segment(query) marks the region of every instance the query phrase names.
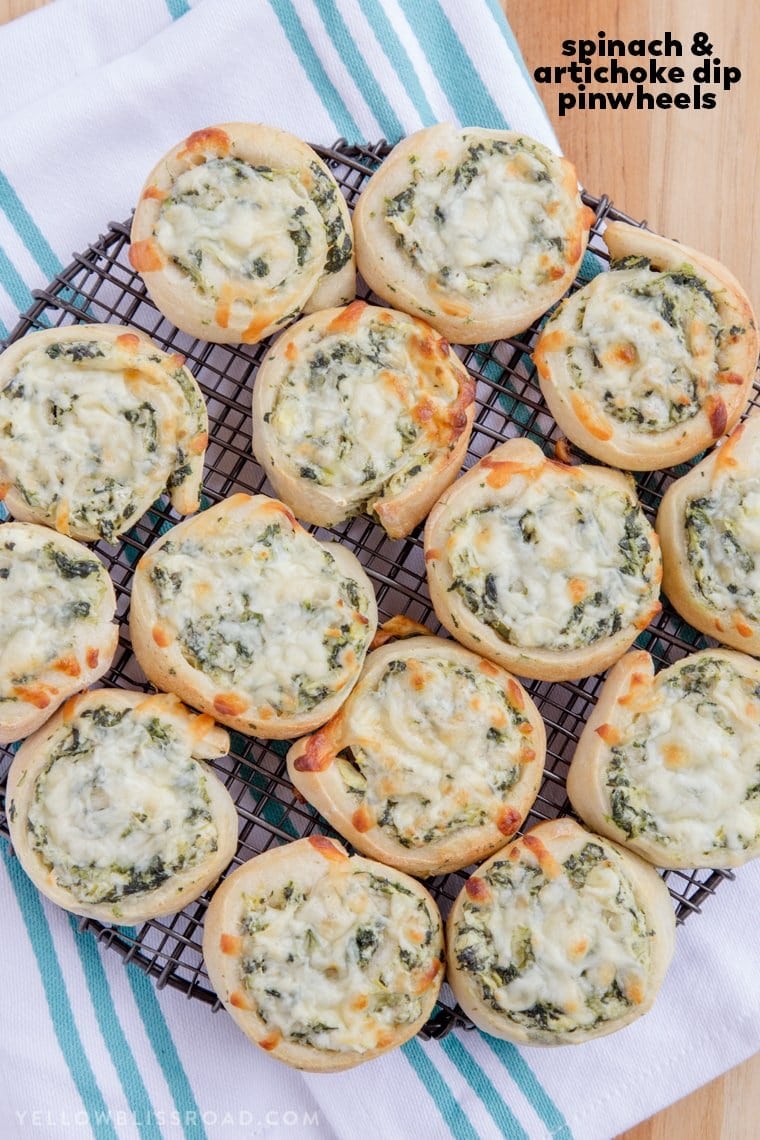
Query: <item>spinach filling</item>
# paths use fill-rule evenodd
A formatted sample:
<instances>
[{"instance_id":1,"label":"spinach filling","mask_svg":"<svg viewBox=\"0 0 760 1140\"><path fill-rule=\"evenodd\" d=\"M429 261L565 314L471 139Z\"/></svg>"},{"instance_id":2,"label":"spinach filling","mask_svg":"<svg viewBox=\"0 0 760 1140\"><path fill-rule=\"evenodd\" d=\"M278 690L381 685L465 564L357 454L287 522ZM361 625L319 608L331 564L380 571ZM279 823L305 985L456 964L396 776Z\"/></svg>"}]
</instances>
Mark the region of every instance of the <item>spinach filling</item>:
<instances>
[{"instance_id":1,"label":"spinach filling","mask_svg":"<svg viewBox=\"0 0 760 1140\"><path fill-rule=\"evenodd\" d=\"M34 800L26 823L32 847L47 868L54 873L57 884L82 903L117 905L125 897L153 892L173 877L191 868L217 850L217 831L212 817L206 779L199 765L189 757L189 747L179 739L172 723L154 716L145 721L132 710L98 706L85 710L54 745L35 783ZM70 807L65 821L51 815L47 800L49 794L57 804L65 794ZM124 756L130 757L141 777L140 784L124 770Z\"/></svg>"},{"instance_id":2,"label":"spinach filling","mask_svg":"<svg viewBox=\"0 0 760 1140\"><path fill-rule=\"evenodd\" d=\"M315 161L309 165L315 182L309 195L321 214L324 223L328 249L325 265L325 273L333 274L341 270L350 259L353 247L351 238L345 227L342 214L338 202L339 191L334 183Z\"/></svg>"},{"instance_id":3,"label":"spinach filling","mask_svg":"<svg viewBox=\"0 0 760 1140\"><path fill-rule=\"evenodd\" d=\"M713 494L688 500L685 507L684 524L688 558L695 585L707 604L715 611L722 612L738 609L752 621L760 621L760 583L758 576L760 549L746 545L744 534L752 535L760 509L760 480L752 479L743 482L728 480Z\"/></svg>"},{"instance_id":4,"label":"spinach filling","mask_svg":"<svg viewBox=\"0 0 760 1140\"><path fill-rule=\"evenodd\" d=\"M54 565L59 575L65 579L78 579L87 578L102 571L102 565L97 559L73 559L59 549L53 543L49 543L43 548L44 552Z\"/></svg>"},{"instance_id":5,"label":"spinach filling","mask_svg":"<svg viewBox=\"0 0 760 1140\"><path fill-rule=\"evenodd\" d=\"M366 802L378 825L405 849L420 849L465 829L492 824L498 802L509 803L509 795L523 775L524 767L519 755L530 734L528 717L509 700L500 686L466 666L448 661L435 661L434 674L417 699L413 724L415 734L434 740L438 734L442 698L451 705L453 716L473 699L490 708L500 727L496 727L484 716L476 723L481 736L469 735L466 755L453 746L447 751L439 782L448 790L467 786L458 770L465 763L472 763L472 752L482 757L483 773L488 792L471 787L467 803L461 805L453 793L432 805L429 786L420 786L417 755L412 747L408 752L397 748L375 750L369 742L357 743L341 752L336 762L346 791L359 802ZM388 707L403 703L408 667L402 659L389 661L368 697ZM391 795L381 790L388 777L388 757L399 788ZM435 752L429 748L425 759L429 765ZM443 693L434 685L444 679ZM429 703L425 700L425 691L432 691Z\"/></svg>"},{"instance_id":6,"label":"spinach filling","mask_svg":"<svg viewBox=\"0 0 760 1140\"><path fill-rule=\"evenodd\" d=\"M300 477L324 486L345 487L351 498L351 513L372 512L376 500L388 490L395 494L433 460L435 448L414 416L414 402L420 398L423 377L408 360L400 364L401 354L406 355L406 334L374 320L361 325L354 336L330 335L309 346L280 382L265 420L271 423L291 465ZM382 432L383 443L380 447L362 426L362 395L368 385L383 393L383 372L399 375L404 372L404 391L385 396L388 417L392 417L392 430ZM434 399L445 402L433 387Z\"/></svg>"},{"instance_id":7,"label":"spinach filling","mask_svg":"<svg viewBox=\"0 0 760 1140\"><path fill-rule=\"evenodd\" d=\"M311 233L304 223L303 218L306 212L304 206L298 206L294 212L288 232L290 238L296 249L298 266L302 268L308 259L311 243Z\"/></svg>"},{"instance_id":8,"label":"spinach filling","mask_svg":"<svg viewBox=\"0 0 760 1140\"><path fill-rule=\"evenodd\" d=\"M605 785L609 806L609 817L630 840L640 836L666 847L672 847L680 841L676 824L653 806L658 779L662 774L664 758L656 742L666 729L659 703L652 714L642 713L634 717L623 742L611 747L605 771ZM736 698L732 691L738 683L746 709L759 706L760 694L753 682L739 673L725 661L709 656L693 661L688 661L662 680L655 681L655 686L664 689L664 705L667 710L688 704L695 718L703 718L717 727L726 738L725 755L742 747L737 740ZM703 854L726 847L728 843L724 823L700 818L701 846ZM745 848L756 840L756 834L742 834L736 841ZM755 797L751 784L743 798L747 800Z\"/></svg>"},{"instance_id":9,"label":"spinach filling","mask_svg":"<svg viewBox=\"0 0 760 1140\"><path fill-rule=\"evenodd\" d=\"M89 489L92 498L77 505L72 513L72 517L83 526L93 527L104 541L113 545L129 519L137 508L132 497L132 488L124 483L110 476L106 476L100 479L94 479Z\"/></svg>"},{"instance_id":10,"label":"spinach filling","mask_svg":"<svg viewBox=\"0 0 760 1140\"><path fill-rule=\"evenodd\" d=\"M258 704L268 703L279 713L307 712L337 691L366 652L368 597L355 581L338 573L332 554L315 545L311 537L294 533L274 522L260 529L250 529L245 546L237 538L219 549L204 546L191 538L180 544L168 542L157 553L149 576L159 609L178 627L178 644L187 663L225 688L230 686L252 696ZM312 645L318 637L323 658L321 667L295 668L280 684L284 629L301 626ZM294 599L283 598L273 605L270 590L279 575L291 575L299 557L303 557L309 569ZM191 597L198 582L208 596L210 580L222 582L231 575L238 582L234 589L221 587L221 599L197 612L182 604L183 596Z\"/></svg>"},{"instance_id":11,"label":"spinach filling","mask_svg":"<svg viewBox=\"0 0 760 1140\"><path fill-rule=\"evenodd\" d=\"M551 501L527 509L493 506L477 508L451 523L452 533L463 532L476 519L478 529L494 523L503 531L503 578L478 563L478 555L465 538L450 557L452 581L447 590L457 594L467 609L506 643L518 646L537 645L559 651L590 645L616 634L639 615L643 597L650 594L655 561L649 526L639 505L619 493L592 490L578 497L568 538L573 550L598 549L603 568L581 598L564 611L556 609L556 632L539 640L529 641L522 609L531 588L535 589L535 574L542 561L541 525L552 529ZM603 507L614 504L616 514L611 526L603 525ZM567 579L573 576L568 568Z\"/></svg>"},{"instance_id":12,"label":"spinach filling","mask_svg":"<svg viewBox=\"0 0 760 1140\"><path fill-rule=\"evenodd\" d=\"M705 390L718 368L717 359L724 345L725 333L714 294L694 268L687 264L676 270L657 271L646 258L632 257L613 262L610 269L627 273L618 290L633 303L633 334L624 334L623 328L610 329L608 319L602 319L602 332L594 331L601 301L577 307L576 328L583 342L567 348L567 362L575 387L598 390L605 413L619 423L630 425L644 433L662 432L692 419L701 409ZM616 373L610 376L602 362L608 352L622 341L627 342L630 352L623 379ZM713 341L713 359L705 365L702 349L698 357L693 339L695 327L702 327ZM649 322L654 315L665 324L668 334L660 338L660 351L653 345Z\"/></svg>"},{"instance_id":13,"label":"spinach filling","mask_svg":"<svg viewBox=\"0 0 760 1140\"><path fill-rule=\"evenodd\" d=\"M350 1050L368 1047L345 1042L346 1034L368 1016L387 1028L409 1024L421 1016L420 974L430 968L434 957L433 944L440 927L422 899L396 880L357 870L345 876L339 891L343 909L332 917L340 919L341 935L318 919L326 901L332 913L336 906L329 877L316 883L308 895L290 883L259 894L243 894L239 928L243 941L240 961L241 983L254 1002L264 1024L277 1026L286 1038L305 1046ZM416 930L415 939L409 940L403 930L410 918ZM308 1013L299 997L303 987L310 996ZM331 996L336 982L340 984L341 999ZM360 999L356 1004L346 1001L346 996ZM329 1038L332 1033L342 1034L337 1040Z\"/></svg>"},{"instance_id":14,"label":"spinach filling","mask_svg":"<svg viewBox=\"0 0 760 1140\"><path fill-rule=\"evenodd\" d=\"M460 968L472 976L485 1003L496 1013L523 1027L538 1039L548 1034L586 1032L607 1021L613 1021L625 1015L633 1003L622 990L620 969L611 982L600 985L587 965L568 963L567 980L573 979L582 993L585 1009L568 1009L551 999L558 980L562 988L563 978L555 976L556 965L546 966L537 948L545 936L541 928L545 919L561 907L568 923L572 912L601 918L602 928L619 929L619 915L626 915L629 963L637 968L648 964L650 931L629 883L620 877L614 898L600 898L586 887L589 876L597 866L612 865L602 845L590 841L563 862L564 879L548 878L540 866L531 862L497 861L483 877L491 891L492 901L485 904L466 901L454 934L452 952ZM498 913L516 914L519 906L520 921L511 922L505 934ZM527 1005L531 989L543 996ZM575 894L562 901L561 887ZM594 950L593 940L587 951L590 967ZM508 987L517 980L521 983L513 995ZM594 930L593 921L582 924L587 930Z\"/></svg>"},{"instance_id":15,"label":"spinach filling","mask_svg":"<svg viewBox=\"0 0 760 1140\"><path fill-rule=\"evenodd\" d=\"M531 140L520 138L514 140L488 139L469 142L463 158L453 167L443 165L429 177L437 193L423 183L424 176L416 163L412 164L411 181L397 194L384 200L384 218L394 232L396 244L422 272L433 276L440 287L481 295L508 282L520 290L525 264L533 254L546 261L546 253L553 253L550 265L540 261L535 268L536 279L542 284L564 274L567 238L546 207L556 196L549 152ZM541 200L531 207L528 222L529 235L522 256L516 263L513 251L491 244L480 263L463 268L456 263L456 251L446 239L445 224L457 215L459 202L472 191L475 183L486 175L487 166L500 158L515 160L503 169L502 183L506 193L510 182L542 187ZM424 231L431 222L439 239L439 250L433 255ZM517 207L522 211L527 208L520 202Z\"/></svg>"},{"instance_id":16,"label":"spinach filling","mask_svg":"<svg viewBox=\"0 0 760 1140\"><path fill-rule=\"evenodd\" d=\"M61 342L48 345L45 350L46 354L50 359L67 358L77 364L83 360L104 357L106 353L98 342Z\"/></svg>"},{"instance_id":17,"label":"spinach filling","mask_svg":"<svg viewBox=\"0 0 760 1140\"><path fill-rule=\"evenodd\" d=\"M296 195L301 195L301 185L295 171L274 171L270 166L256 165L235 157L211 158L202 166L206 179L198 186L196 173L187 171L174 182L171 195L161 203L160 223L171 227L166 233L173 233L173 214L177 209L190 211L213 223L214 215L230 202L236 202L246 209L259 212L271 193L269 186L260 186L284 179ZM272 277L276 245L271 243L271 235L264 234L270 252L241 253L235 248L235 267L231 269L229 257L222 260L202 231L201 237L189 237L187 247L178 248L177 243L170 241L170 258L174 267L191 280L198 292L214 300L219 300L219 291L212 278L221 270L225 276L233 274L254 282L264 282L264 289L277 294L286 282ZM311 259L312 231L315 219L307 217L308 211L304 205L291 205L284 230L295 247L295 261L300 270ZM330 202L327 191L315 174L310 198L325 223L329 246L331 230L333 262L341 261L344 242L338 234L334 214L337 210L336 201Z\"/></svg>"}]
</instances>

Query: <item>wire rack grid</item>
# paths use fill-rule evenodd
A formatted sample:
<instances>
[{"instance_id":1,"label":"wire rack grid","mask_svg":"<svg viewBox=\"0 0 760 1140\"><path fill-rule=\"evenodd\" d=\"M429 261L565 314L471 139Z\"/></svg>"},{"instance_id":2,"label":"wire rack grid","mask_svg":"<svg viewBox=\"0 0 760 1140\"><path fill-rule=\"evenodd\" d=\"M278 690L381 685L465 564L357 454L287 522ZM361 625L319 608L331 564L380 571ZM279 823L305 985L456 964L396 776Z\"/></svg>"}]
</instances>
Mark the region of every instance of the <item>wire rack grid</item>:
<instances>
[{"instance_id":1,"label":"wire rack grid","mask_svg":"<svg viewBox=\"0 0 760 1140\"><path fill-rule=\"evenodd\" d=\"M115 223L34 298L34 302L10 334L9 343L36 329L88 321L128 323L145 332L165 350L184 354L205 395L211 427L204 480L204 506L237 492L272 492L250 449L251 385L269 344L229 346L207 344L179 332L156 309L127 259L130 223ZM459 350L477 385L477 418L464 466L468 467L505 438L526 434L550 454L561 436L542 401L530 355L538 333L538 324L517 338ZM240 822L238 850L231 869L267 848L318 831L332 833L320 816L298 796L287 777L284 759L287 742L267 742L233 733L230 755L215 764L236 803ZM89 919L79 925L153 977L159 987L169 985L218 1009L220 1005L209 983L201 952L202 925L209 897L205 895L172 917L148 922L137 929L105 926ZM400 612L440 632L427 592L420 529L405 540L393 541L366 518L358 518L327 531L312 527L318 537L337 538L358 555L375 587L381 621ZM527 682L548 729L546 767L542 787L525 826L571 811L564 784L576 741L601 689L602 677L595 676L576 683ZM113 666L101 683L146 691L149 687L132 654L126 622L132 569L141 554L178 519L162 497L116 547L100 544L96 547L111 573L116 591L121 632ZM390 150L385 141L357 148L340 139L332 148L315 147L328 164L352 207L364 184ZM636 644L650 651L659 668L708 643L667 606ZM732 872L703 870L664 872L679 923L697 911ZM582 195L595 216L588 249L602 262L609 260L601 236L606 220L617 219L644 226L614 208L608 198ZM441 1037L456 1025L470 1027L447 986L422 1035ZM686 467L645 474L637 480L640 498L651 519L666 488ZM445 914L464 883L465 871L429 879L426 884ZM0 748L0 812L4 807L6 774L14 748ZM574 290L599 268L587 259ZM0 832L8 834L4 813L0 815ZM373 299L360 281L358 295ZM752 404L760 406L757 390Z\"/></svg>"}]
</instances>

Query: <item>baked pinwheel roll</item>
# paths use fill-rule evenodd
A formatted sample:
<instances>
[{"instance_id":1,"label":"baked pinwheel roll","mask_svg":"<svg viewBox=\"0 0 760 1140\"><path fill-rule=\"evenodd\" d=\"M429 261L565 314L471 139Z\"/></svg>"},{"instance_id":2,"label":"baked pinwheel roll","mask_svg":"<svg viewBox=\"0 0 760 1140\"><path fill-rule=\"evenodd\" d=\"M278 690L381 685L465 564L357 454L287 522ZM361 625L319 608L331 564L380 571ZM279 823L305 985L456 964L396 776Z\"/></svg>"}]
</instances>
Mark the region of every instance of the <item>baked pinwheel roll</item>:
<instances>
[{"instance_id":1,"label":"baked pinwheel roll","mask_svg":"<svg viewBox=\"0 0 760 1140\"><path fill-rule=\"evenodd\" d=\"M353 216L359 271L375 292L392 306L421 317L453 341L467 344L507 337L525 329L563 295L575 277L585 249L593 213L581 204L574 167L538 142L519 133L478 128L458 128L446 122L421 130L400 142L363 190Z\"/></svg>"},{"instance_id":2,"label":"baked pinwheel roll","mask_svg":"<svg viewBox=\"0 0 760 1140\"><path fill-rule=\"evenodd\" d=\"M33 332L11 345L0 357L0 493L15 519L41 523L80 540L115 542L166 489L173 507L182 515L197 510L208 431L207 411L200 389L181 356L164 354L139 331L122 325L81 324Z\"/></svg>"},{"instance_id":3,"label":"baked pinwheel roll","mask_svg":"<svg viewBox=\"0 0 760 1140\"><path fill-rule=\"evenodd\" d=\"M255 343L306 311L344 304L355 296L355 271L351 222L345 201L329 169L309 146L291 134L262 124L228 123L195 131L164 156L149 175L134 214L129 255L132 266L140 273L157 308L180 329L201 340L224 343Z\"/></svg>"},{"instance_id":4,"label":"baked pinwheel roll","mask_svg":"<svg viewBox=\"0 0 760 1140\"><path fill-rule=\"evenodd\" d=\"M288 772L295 787L357 850L421 878L462 868L497 850L520 826L535 800L543 773L546 734L539 712L521 685L504 670L449 641L433 637L414 637L384 646L369 655L359 682L337 715L314 735L297 742L288 753Z\"/></svg>"},{"instance_id":5,"label":"baked pinwheel roll","mask_svg":"<svg viewBox=\"0 0 760 1140\"><path fill-rule=\"evenodd\" d=\"M662 545L664 567L663 588L675 608L692 626L732 647L760 656L760 413L755 413L736 429L733 434L686 475L671 485L662 500L655 525Z\"/></svg>"},{"instance_id":6,"label":"baked pinwheel roll","mask_svg":"<svg viewBox=\"0 0 760 1140\"><path fill-rule=\"evenodd\" d=\"M113 623L117 603L110 577L99 559L76 541L32 524L7 522L0 525L0 743L14 742L37 730L65 699L100 678L108 670L118 642L118 626Z\"/></svg>"},{"instance_id":7,"label":"baked pinwheel roll","mask_svg":"<svg viewBox=\"0 0 760 1140\"><path fill-rule=\"evenodd\" d=\"M316 835L258 854L230 875L214 894L205 919L203 953L211 983L235 1022L255 1044L296 1069L327 1072L345 1070L372 1059L411 1039L428 1019L438 995L444 973L442 923L434 900L419 883L400 872L359 856L349 857L341 845L325 836Z\"/></svg>"},{"instance_id":8,"label":"baked pinwheel roll","mask_svg":"<svg viewBox=\"0 0 760 1140\"><path fill-rule=\"evenodd\" d=\"M603 467L569 466L547 458L533 442L520 438L499 445L446 491L430 514L425 531L425 557L431 598L439 620L459 642L524 677L563 681L600 672L617 660L659 611L660 556L658 538L641 510L631 478Z\"/></svg>"},{"instance_id":9,"label":"baked pinwheel roll","mask_svg":"<svg viewBox=\"0 0 760 1140\"><path fill-rule=\"evenodd\" d=\"M580 1043L615 1032L649 1011L655 1000L674 952L675 917L666 885L654 869L638 857L589 832L567 817L539 824L483 864L469 879L452 907L447 924L448 980L463 1010L483 1032L520 1044L547 1046Z\"/></svg>"},{"instance_id":10,"label":"baked pinwheel roll","mask_svg":"<svg viewBox=\"0 0 760 1140\"><path fill-rule=\"evenodd\" d=\"M607 678L595 708L579 740L567 780L567 791L575 809L590 826L631 848L656 865L667 868L734 867L760 854L760 782L757 763L760 752L760 663L742 654L723 649L698 651L656 674L651 657L645 651L626 654Z\"/></svg>"},{"instance_id":11,"label":"baked pinwheel roll","mask_svg":"<svg viewBox=\"0 0 760 1140\"><path fill-rule=\"evenodd\" d=\"M357 680L378 620L373 589L355 555L337 543L322 544L300 527L287 507L265 496L237 494L170 530L149 549L135 568L129 625L135 654L147 677L158 687L178 694L183 700L236 730L268 738L283 738L314 730L335 712Z\"/></svg>"},{"instance_id":12,"label":"baked pinwheel roll","mask_svg":"<svg viewBox=\"0 0 760 1140\"><path fill-rule=\"evenodd\" d=\"M162 693L149 695L117 689L99 689L75 696L45 725L22 745L9 770L7 794L9 828L13 846L23 867L38 889L56 904L73 913L113 923L135 923L179 911L217 880L237 850L237 812L224 785L201 760L221 757L229 750L229 736L208 717L193 714L175 697Z\"/></svg>"},{"instance_id":13,"label":"baked pinwheel roll","mask_svg":"<svg viewBox=\"0 0 760 1140\"><path fill-rule=\"evenodd\" d=\"M632 470L653 470L688 460L713 443L736 424L747 403L757 363L758 337L751 305L746 293L726 268L700 252L620 221L608 224L604 237L612 258L611 272L600 274L566 300L545 325L534 352L540 387L551 413L568 438L591 455L609 464Z\"/></svg>"},{"instance_id":14,"label":"baked pinwheel roll","mask_svg":"<svg viewBox=\"0 0 760 1140\"><path fill-rule=\"evenodd\" d=\"M345 309L331 309L301 320L281 336L258 371L253 396L253 451L279 495L302 520L328 527L364 510L379 521L391 538L404 537L421 521L458 472L466 452L475 411L475 383L448 344L427 324L400 313L355 301Z\"/></svg>"}]
</instances>

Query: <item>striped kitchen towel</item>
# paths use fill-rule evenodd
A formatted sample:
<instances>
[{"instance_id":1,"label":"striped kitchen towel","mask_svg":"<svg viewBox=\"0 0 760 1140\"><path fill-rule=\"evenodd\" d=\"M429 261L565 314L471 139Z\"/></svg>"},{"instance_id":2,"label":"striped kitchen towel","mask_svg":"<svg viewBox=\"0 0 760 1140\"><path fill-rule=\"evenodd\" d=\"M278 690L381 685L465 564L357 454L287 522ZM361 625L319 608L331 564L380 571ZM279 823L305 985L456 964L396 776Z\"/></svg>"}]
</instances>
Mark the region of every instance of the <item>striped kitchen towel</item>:
<instances>
[{"instance_id":1,"label":"striped kitchen towel","mask_svg":"<svg viewBox=\"0 0 760 1140\"><path fill-rule=\"evenodd\" d=\"M564 1051L521 1050L475 1032L456 1032L439 1042L413 1041L395 1054L346 1074L313 1077L286 1069L250 1046L226 1016L168 990L157 992L149 978L77 931L75 921L40 898L2 841L0 879L3 931L0 1136L239 1138L257 1136L371 1138L496 1137L609 1137L753 1053L760 1044L760 999L755 958L758 869L746 868L679 932L676 960L654 1012L617 1036ZM437 120L517 128L557 146L497 0L147 0L60 0L51 6L0 29L0 336L12 328L31 295L112 219L126 217L154 160L193 128L230 119L263 120L315 141L394 139Z\"/></svg>"}]
</instances>

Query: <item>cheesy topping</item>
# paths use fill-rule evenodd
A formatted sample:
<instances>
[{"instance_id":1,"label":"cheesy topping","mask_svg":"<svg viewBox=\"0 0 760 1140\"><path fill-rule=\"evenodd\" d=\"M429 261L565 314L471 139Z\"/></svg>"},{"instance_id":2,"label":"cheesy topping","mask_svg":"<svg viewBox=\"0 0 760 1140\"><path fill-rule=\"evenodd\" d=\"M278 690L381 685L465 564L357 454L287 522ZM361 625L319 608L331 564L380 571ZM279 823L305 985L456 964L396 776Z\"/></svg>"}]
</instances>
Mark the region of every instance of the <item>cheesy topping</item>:
<instances>
[{"instance_id":1,"label":"cheesy topping","mask_svg":"<svg viewBox=\"0 0 760 1140\"><path fill-rule=\"evenodd\" d=\"M523 1027L537 1043L554 1035L590 1030L603 1023L616 1021L644 999L651 960L650 932L631 885L618 863L599 842L588 842L561 864L555 877L548 877L540 865L524 854L519 861L498 860L482 875L491 895L487 901L466 900L449 949L461 969L471 975L485 1004L506 1020Z\"/></svg>"},{"instance_id":2,"label":"cheesy topping","mask_svg":"<svg viewBox=\"0 0 760 1140\"><path fill-rule=\"evenodd\" d=\"M720 614L738 610L752 622L760 622L760 478L741 480L725 479L710 495L690 498L686 504L684 518L688 558L696 587L710 607Z\"/></svg>"},{"instance_id":3,"label":"cheesy topping","mask_svg":"<svg viewBox=\"0 0 760 1140\"><path fill-rule=\"evenodd\" d=\"M225 285L232 281L244 284L245 304L251 309L290 294L302 284L314 283L322 272L326 255L325 227L320 211L299 179L298 172L251 165L240 158L214 158L183 171L173 183L170 195L162 202L155 230L157 241L178 269L188 276L200 293L221 301ZM236 306L244 303L239 297Z\"/></svg>"},{"instance_id":4,"label":"cheesy topping","mask_svg":"<svg viewBox=\"0 0 760 1140\"><path fill-rule=\"evenodd\" d=\"M31 846L55 877L57 883L81 903L117 903L127 895L151 893L175 875L196 866L218 849L218 831L209 808L210 802L203 768L190 755L191 744L175 722L151 712L102 706L86 708L69 723L64 723L48 747L47 763L37 776L27 824Z\"/></svg>"},{"instance_id":5,"label":"cheesy topping","mask_svg":"<svg viewBox=\"0 0 760 1140\"><path fill-rule=\"evenodd\" d=\"M186 662L221 686L246 694L259 710L268 707L281 715L306 712L355 679L367 648L369 599L357 581L340 573L331 554L307 533L271 520L272 514L247 522L221 517L212 533L167 541L152 557L150 576L159 618L174 631Z\"/></svg>"},{"instance_id":6,"label":"cheesy topping","mask_svg":"<svg viewBox=\"0 0 760 1140\"><path fill-rule=\"evenodd\" d=\"M293 880L269 891L243 896L238 930L242 940L240 966L242 986L263 1022L291 1042L324 1050L361 1053L381 1045L387 1034L420 1018L424 993L437 975L441 925L424 900L396 879L341 867L331 869L306 892Z\"/></svg>"},{"instance_id":7,"label":"cheesy topping","mask_svg":"<svg viewBox=\"0 0 760 1140\"><path fill-rule=\"evenodd\" d=\"M465 606L503 640L518 647L572 650L592 644L639 620L650 611L656 595L659 567L650 526L634 497L606 487L547 475L532 482L510 500L471 510L452 520L446 551L453 579L450 589L458 594Z\"/></svg>"},{"instance_id":8,"label":"cheesy topping","mask_svg":"<svg viewBox=\"0 0 760 1140\"><path fill-rule=\"evenodd\" d=\"M510 799L535 752L529 747L532 728L526 716L498 682L464 665L446 659L392 659L372 687L363 686L351 702L346 730L356 740L351 749L352 765L345 756L337 760L348 791L367 806L373 819L405 847L419 848L463 829L495 822L499 811Z\"/></svg>"},{"instance_id":9,"label":"cheesy topping","mask_svg":"<svg viewBox=\"0 0 760 1140\"><path fill-rule=\"evenodd\" d=\"M93 622L97 618L107 587L107 573L99 560L81 547L82 558L74 558L52 538L46 541L13 531L13 539L0 526L0 703L23 699L24 686L32 683L47 669L59 665L66 671L67 679L81 671Z\"/></svg>"},{"instance_id":10,"label":"cheesy topping","mask_svg":"<svg viewBox=\"0 0 760 1140\"><path fill-rule=\"evenodd\" d=\"M610 817L630 840L640 836L675 851L685 851L701 857L721 848L742 852L760 840L760 762L758 758L760 711L760 695L753 682L720 657L700 657L672 667L655 677L653 693L642 712L634 712L619 725L622 740L611 749L604 776Z\"/></svg>"},{"instance_id":11,"label":"cheesy topping","mask_svg":"<svg viewBox=\"0 0 760 1140\"><path fill-rule=\"evenodd\" d=\"M402 191L385 201L384 219L394 232L399 249L440 289L476 299L494 293L507 302L530 297L535 286L561 278L578 255L572 246L578 239L576 220L577 204L557 176L555 157L544 146L528 140L485 140L463 133L457 158L423 170L425 163L411 156L409 182Z\"/></svg>"},{"instance_id":12,"label":"cheesy topping","mask_svg":"<svg viewBox=\"0 0 760 1140\"><path fill-rule=\"evenodd\" d=\"M705 282L691 266L685 265L678 270L656 271L645 258L631 258L620 264L631 268L613 268L613 272L599 275L591 284L566 303L560 325L572 324L566 355L572 388L614 420L644 434L660 433L693 418L703 406L708 393L717 389L723 341L728 332L722 325L715 298Z\"/></svg>"},{"instance_id":13,"label":"cheesy topping","mask_svg":"<svg viewBox=\"0 0 760 1140\"><path fill-rule=\"evenodd\" d=\"M144 509L166 489L173 490L190 474L186 449L193 431L205 431L205 409L181 367L166 371L170 358L161 354L125 353L109 340L64 341L33 348L20 360L17 371L0 390L0 474L34 511L36 517L67 534L69 526L92 529L112 543L136 511Z\"/></svg>"},{"instance_id":14,"label":"cheesy topping","mask_svg":"<svg viewBox=\"0 0 760 1140\"><path fill-rule=\"evenodd\" d=\"M343 490L359 509L386 491L396 492L444 451L453 447L458 434L446 420L457 404L463 379L449 362L448 344L426 337L418 324L398 314L392 321L378 318L368 307L350 333L321 331L312 326L292 341L297 356L281 378L265 416L277 438L285 462L298 477Z\"/></svg>"}]
</instances>

